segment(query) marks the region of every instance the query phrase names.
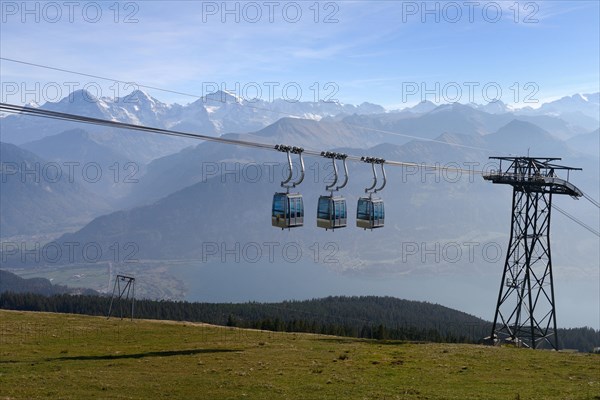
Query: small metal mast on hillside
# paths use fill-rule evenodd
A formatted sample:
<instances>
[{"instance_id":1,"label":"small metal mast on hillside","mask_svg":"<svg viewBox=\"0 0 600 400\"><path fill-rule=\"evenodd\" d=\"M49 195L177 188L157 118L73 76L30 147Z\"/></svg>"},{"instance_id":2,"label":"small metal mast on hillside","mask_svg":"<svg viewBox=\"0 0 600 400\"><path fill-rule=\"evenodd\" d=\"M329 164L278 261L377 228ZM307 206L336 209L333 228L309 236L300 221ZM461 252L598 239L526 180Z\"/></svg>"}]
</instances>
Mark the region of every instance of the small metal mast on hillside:
<instances>
[{"instance_id":1,"label":"small metal mast on hillside","mask_svg":"<svg viewBox=\"0 0 600 400\"><path fill-rule=\"evenodd\" d=\"M132 321L134 314L135 292L135 278L130 276L120 275L116 275L115 281L111 298L107 319L110 318L112 311L113 307L113 303L115 299L115 292L117 295L117 301L120 313L120 318L123 319L123 301L127 304L130 299L131 301L131 313L130 317ZM121 283L124 283L123 287L121 287Z\"/></svg>"},{"instance_id":2,"label":"small metal mast on hillside","mask_svg":"<svg viewBox=\"0 0 600 400\"><path fill-rule=\"evenodd\" d=\"M511 232L492 329L491 341L495 343L508 342L535 349L545 342L558 351L557 327L550 245L550 220L553 194L569 195L576 199L584 195L579 189L568 181L570 171L582 169L553 164L561 158L511 157L489 157L500 161L499 170L483 175L484 179L499 184L508 184L513 187ZM567 172L567 180L560 178L555 173L559 170ZM503 170L503 162L507 168Z\"/></svg>"}]
</instances>

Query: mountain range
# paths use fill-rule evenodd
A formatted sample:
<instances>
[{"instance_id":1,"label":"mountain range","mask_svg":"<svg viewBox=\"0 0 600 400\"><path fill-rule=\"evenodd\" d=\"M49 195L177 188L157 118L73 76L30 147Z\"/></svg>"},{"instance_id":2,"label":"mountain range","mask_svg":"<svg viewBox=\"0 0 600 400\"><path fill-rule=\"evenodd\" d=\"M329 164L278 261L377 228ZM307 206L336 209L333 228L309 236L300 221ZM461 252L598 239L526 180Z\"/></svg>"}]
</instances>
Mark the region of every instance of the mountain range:
<instances>
[{"instance_id":1,"label":"mountain range","mask_svg":"<svg viewBox=\"0 0 600 400\"><path fill-rule=\"evenodd\" d=\"M458 107L458 103L438 106L429 101L423 101L415 106L387 112L382 106L366 103L357 106L330 102L295 102L278 99L270 102L259 99L245 100L229 92L221 91L209 94L187 105L167 104L156 99L141 90L137 90L126 96L113 99L99 98L84 90L77 90L57 102L48 102L40 106L30 105L43 109L154 127L214 135L254 132L272 124L283 117L318 120L325 118L341 119L353 115L373 115L377 120L386 114L391 114L383 126L433 111L440 112ZM529 107L514 109L499 101L484 105L470 104L463 106L491 115L513 114L535 123L554 134L554 130L565 139L574 135L593 131L598 126L599 93L568 96L542 105L536 109ZM102 133L92 136L99 144L110 144L124 152L134 161L145 161L172 153L175 149L185 147L189 142L154 136L141 137L138 133L125 134L121 132L117 135L112 131L102 127L86 126L86 131ZM2 118L2 141L20 145L82 126L69 122L14 115L7 115ZM488 121L492 126L496 122L494 132L507 117ZM133 141L139 146L130 146ZM529 117L550 117L534 119Z\"/></svg>"},{"instance_id":2,"label":"mountain range","mask_svg":"<svg viewBox=\"0 0 600 400\"><path fill-rule=\"evenodd\" d=\"M259 100L249 102L227 92L212 93L184 106L177 104L165 104L139 89L126 96L114 99L98 98L84 90L78 90L57 102L48 102L40 106L41 109L136 124L187 132L195 132L214 136L230 132L243 133L258 130L271 124L284 116L291 116L318 120L324 117L356 113L384 113L383 107L365 103L359 106L320 102L290 102L280 99L270 102ZM145 161L168 154L189 144L189 142L156 136L145 136L135 132L115 134L113 130L100 127L86 126L95 141L101 144L109 143L122 151L134 161ZM67 130L82 127L73 123L54 120L42 120L25 116L9 115L2 119L2 141L19 145L63 132Z\"/></svg>"}]
</instances>

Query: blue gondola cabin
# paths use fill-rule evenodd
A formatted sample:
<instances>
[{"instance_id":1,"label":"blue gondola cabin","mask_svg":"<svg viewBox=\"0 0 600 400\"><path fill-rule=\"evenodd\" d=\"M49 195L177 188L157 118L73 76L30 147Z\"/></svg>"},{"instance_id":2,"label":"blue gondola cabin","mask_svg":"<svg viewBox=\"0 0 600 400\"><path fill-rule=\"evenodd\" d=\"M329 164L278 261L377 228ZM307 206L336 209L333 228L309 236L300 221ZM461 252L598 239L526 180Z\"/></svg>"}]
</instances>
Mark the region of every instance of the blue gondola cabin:
<instances>
[{"instance_id":1,"label":"blue gondola cabin","mask_svg":"<svg viewBox=\"0 0 600 400\"><path fill-rule=\"evenodd\" d=\"M320 196L318 204L317 215L317 226L321 228L330 229L336 229L344 227L347 225L347 215L346 200L342 197Z\"/></svg>"},{"instance_id":2,"label":"blue gondola cabin","mask_svg":"<svg viewBox=\"0 0 600 400\"><path fill-rule=\"evenodd\" d=\"M384 204L382 200L363 197L358 200L356 222L356 226L360 228L369 229L379 228L384 226L385 213L384 210Z\"/></svg>"},{"instance_id":3,"label":"blue gondola cabin","mask_svg":"<svg viewBox=\"0 0 600 400\"><path fill-rule=\"evenodd\" d=\"M303 200L302 195L298 194L282 193L276 193L273 198L272 211L272 226L284 229L290 229L290 228L303 226L304 213Z\"/></svg>"}]
</instances>

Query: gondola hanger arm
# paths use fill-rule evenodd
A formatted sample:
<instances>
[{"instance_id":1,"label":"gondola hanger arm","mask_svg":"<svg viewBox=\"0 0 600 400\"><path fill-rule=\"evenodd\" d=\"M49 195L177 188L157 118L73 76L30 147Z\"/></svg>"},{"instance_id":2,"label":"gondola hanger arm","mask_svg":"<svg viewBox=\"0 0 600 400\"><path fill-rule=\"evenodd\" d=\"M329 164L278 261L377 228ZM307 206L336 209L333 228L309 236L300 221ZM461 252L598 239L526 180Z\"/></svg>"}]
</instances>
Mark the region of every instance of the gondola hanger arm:
<instances>
[{"instance_id":1,"label":"gondola hanger arm","mask_svg":"<svg viewBox=\"0 0 600 400\"><path fill-rule=\"evenodd\" d=\"M339 190L343 188L347 185L349 176L348 175L348 170L346 161L347 155L338 153L336 156L337 159L341 159L343 163L344 173L345 174L344 181L341 185L337 186L335 190Z\"/></svg>"},{"instance_id":2,"label":"gondola hanger arm","mask_svg":"<svg viewBox=\"0 0 600 400\"><path fill-rule=\"evenodd\" d=\"M386 186L387 180L385 169L385 160L383 159L377 159L376 163L380 164L382 173L383 182L380 187L376 188L373 193L376 193L380 191Z\"/></svg>"}]
</instances>

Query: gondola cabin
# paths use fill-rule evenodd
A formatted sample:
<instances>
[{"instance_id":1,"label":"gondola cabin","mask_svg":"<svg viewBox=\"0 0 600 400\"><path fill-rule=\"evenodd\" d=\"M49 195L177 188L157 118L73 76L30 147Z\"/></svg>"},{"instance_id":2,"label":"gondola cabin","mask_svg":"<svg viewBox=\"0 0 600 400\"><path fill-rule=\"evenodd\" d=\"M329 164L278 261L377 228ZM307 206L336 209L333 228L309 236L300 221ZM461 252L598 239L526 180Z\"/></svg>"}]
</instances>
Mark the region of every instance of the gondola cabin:
<instances>
[{"instance_id":1,"label":"gondola cabin","mask_svg":"<svg viewBox=\"0 0 600 400\"><path fill-rule=\"evenodd\" d=\"M347 223L347 215L346 200L342 197L324 196L320 196L319 199L317 213L317 226L321 228L330 229L334 229L346 227Z\"/></svg>"},{"instance_id":2,"label":"gondola cabin","mask_svg":"<svg viewBox=\"0 0 600 400\"><path fill-rule=\"evenodd\" d=\"M357 227L367 229L379 228L384 226L385 213L384 210L384 204L382 200L363 197L358 200L356 222Z\"/></svg>"},{"instance_id":3,"label":"gondola cabin","mask_svg":"<svg viewBox=\"0 0 600 400\"><path fill-rule=\"evenodd\" d=\"M304 211L302 194L280 193L275 193L272 206L272 226L283 229L303 226Z\"/></svg>"}]
</instances>

